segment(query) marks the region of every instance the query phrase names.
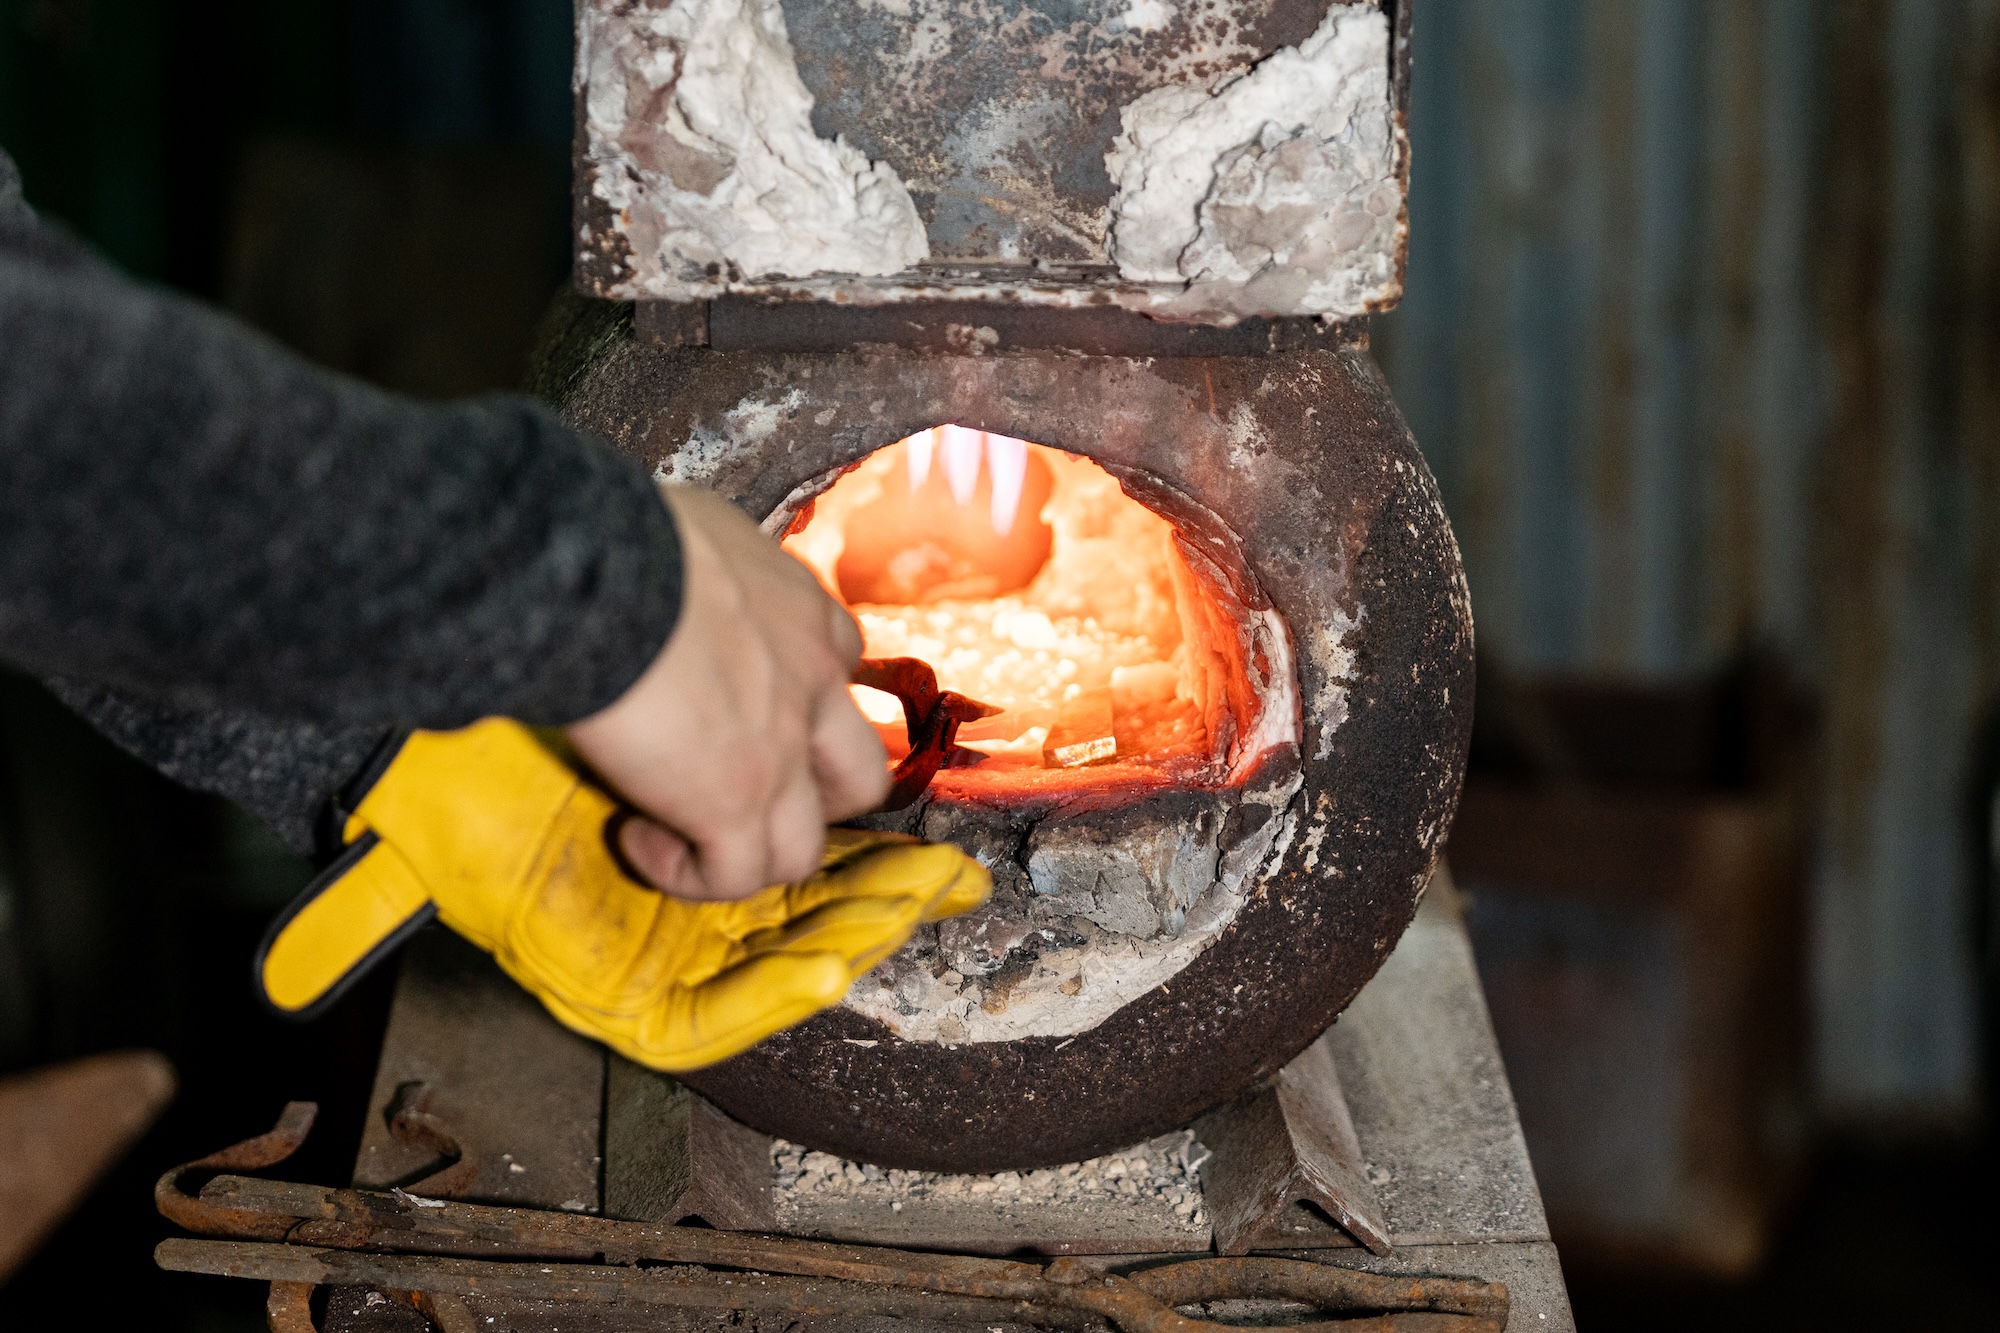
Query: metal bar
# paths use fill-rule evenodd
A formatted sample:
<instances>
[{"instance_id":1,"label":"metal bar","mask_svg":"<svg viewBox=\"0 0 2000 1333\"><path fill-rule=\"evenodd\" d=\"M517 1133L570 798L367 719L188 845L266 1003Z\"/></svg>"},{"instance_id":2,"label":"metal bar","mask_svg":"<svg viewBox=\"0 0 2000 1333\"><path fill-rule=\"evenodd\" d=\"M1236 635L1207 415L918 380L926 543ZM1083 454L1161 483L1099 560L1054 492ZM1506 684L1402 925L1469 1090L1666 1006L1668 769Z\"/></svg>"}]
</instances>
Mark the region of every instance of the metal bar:
<instances>
[{"instance_id":1,"label":"metal bar","mask_svg":"<svg viewBox=\"0 0 2000 1333\"><path fill-rule=\"evenodd\" d=\"M1177 1262L1135 1274L1129 1280L1167 1305L1182 1306L1211 1300L1257 1298L1306 1301L1326 1311L1353 1309L1423 1311L1505 1321L1511 1304L1504 1285L1448 1278L1382 1276L1331 1266L1283 1259L1225 1258Z\"/></svg>"},{"instance_id":2,"label":"metal bar","mask_svg":"<svg viewBox=\"0 0 2000 1333\"><path fill-rule=\"evenodd\" d=\"M266 1320L271 1333L318 1333L310 1308L310 1299L315 1287L308 1283L273 1280L270 1285L266 1305Z\"/></svg>"},{"instance_id":3,"label":"metal bar","mask_svg":"<svg viewBox=\"0 0 2000 1333\"><path fill-rule=\"evenodd\" d=\"M275 1239L282 1238L291 1223L284 1217L273 1218L268 1211L254 1206L240 1210L192 1193L189 1186L201 1174L262 1169L288 1159L305 1140L317 1116L317 1104L308 1102L288 1102L273 1130L169 1171L155 1183L155 1204L159 1213L188 1230Z\"/></svg>"},{"instance_id":4,"label":"metal bar","mask_svg":"<svg viewBox=\"0 0 2000 1333\"><path fill-rule=\"evenodd\" d=\"M358 1286L421 1293L434 1298L499 1297L600 1304L617 1302L808 1316L862 1315L976 1323L1031 1322L1044 1327L1083 1329L1096 1321L1077 1312L1004 1301L795 1277L713 1273L686 1269L640 1269L601 1265L514 1263L320 1249L299 1246L176 1238L161 1242L155 1260L166 1270L272 1281L275 1290L308 1291L315 1285Z\"/></svg>"},{"instance_id":5,"label":"metal bar","mask_svg":"<svg viewBox=\"0 0 2000 1333\"><path fill-rule=\"evenodd\" d=\"M1213 1153L1201 1172L1219 1254L1244 1255L1254 1248L1271 1248L1272 1233L1296 1202L1312 1203L1374 1254L1387 1255L1392 1247L1382 1205L1366 1178L1363 1157L1327 1039L1323 1037L1286 1065L1274 1081L1197 1122L1198 1136Z\"/></svg>"},{"instance_id":6,"label":"metal bar","mask_svg":"<svg viewBox=\"0 0 2000 1333\"><path fill-rule=\"evenodd\" d=\"M373 1287L456 1296L483 1296L591 1303L646 1303L680 1307L828 1316L924 1317L972 1322L1011 1320L1067 1329L1086 1327L1089 1313L1110 1319L1129 1333L1223 1333L1232 1326L1180 1316L1138 1285L1070 1260L1056 1261L1048 1281L1013 1295L885 1288L853 1282L576 1264L510 1263L241 1242L169 1239L156 1248L156 1260L164 1269L290 1283ZM1329 1333L1500 1333L1504 1323L1490 1316L1425 1312L1390 1313L1367 1318L1295 1325L1296 1329ZM1299 1300L1280 1269L1314 1266L1263 1259L1267 1271L1255 1294L1270 1298ZM1228 1270L1216 1270L1184 1285L1196 1300L1235 1296ZM1343 1272L1407 1292L1416 1283ZM1342 1297L1338 1280L1328 1289Z\"/></svg>"},{"instance_id":7,"label":"metal bar","mask_svg":"<svg viewBox=\"0 0 2000 1333\"><path fill-rule=\"evenodd\" d=\"M1181 1318L1150 1293L1153 1285L1176 1281L1165 1268L1129 1280L1071 1258L1047 1265L861 1247L419 1199L221 1176L204 1190L232 1216L250 1212L268 1219L288 1214L298 1220L288 1231L296 1252L322 1255L375 1245L441 1251L446 1255L537 1256L552 1260L598 1257L745 1269L1086 1310L1112 1320L1133 1333L1198 1333L1213 1326ZM1497 1284L1426 1281L1418 1284L1298 1260L1200 1260L1199 1278L1186 1278L1215 1300L1231 1294L1226 1279L1234 1272L1267 1298L1291 1282L1289 1298L1313 1304L1332 1298L1343 1308L1452 1312L1453 1317L1476 1318L1478 1312L1506 1306L1506 1288ZM332 1281L298 1274L319 1270L296 1268L240 1273L275 1280Z\"/></svg>"},{"instance_id":8,"label":"metal bar","mask_svg":"<svg viewBox=\"0 0 2000 1333\"><path fill-rule=\"evenodd\" d=\"M1440 1298L1454 1310L1507 1308L1503 1284L1417 1284L1293 1260L1209 1260L1182 1277L1161 1269L1132 1279L1073 1258L1047 1264L901 1251L420 1198L398 1190L388 1194L216 1175L191 1194L188 1187L203 1171L274 1165L296 1150L311 1127L316 1107L292 1102L273 1131L164 1174L155 1187L159 1211L184 1226L228 1240L163 1242L155 1256L163 1268L257 1278L275 1283L372 1285L408 1291L513 1293L524 1281L540 1299L620 1300L635 1292L692 1291L680 1304L734 1300L763 1287L739 1275L606 1267L595 1260L699 1265L857 1284L878 1295L890 1290L1094 1314L1132 1333L1217 1333L1230 1326L1183 1317L1172 1308L1175 1296L1217 1299L1252 1291L1258 1296L1399 1312L1338 1325L1351 1333L1497 1333L1504 1322L1471 1313L1438 1313ZM297 1292L273 1290L272 1307L295 1333ZM811 1292L780 1284L783 1300L807 1300ZM669 1284L663 1288L631 1286L635 1279Z\"/></svg>"},{"instance_id":9,"label":"metal bar","mask_svg":"<svg viewBox=\"0 0 2000 1333\"><path fill-rule=\"evenodd\" d=\"M1367 345L1366 320L1323 321L1308 317L1243 320L1232 326L1169 323L1107 305L1062 310L997 301L908 301L880 306L722 297L710 304L703 338L718 351L758 350L799 353L843 352L865 343L973 355L1050 351L1125 357L1260 357L1305 346L1335 348ZM653 310L669 303L640 301L637 329L640 341L678 347L670 316Z\"/></svg>"}]
</instances>

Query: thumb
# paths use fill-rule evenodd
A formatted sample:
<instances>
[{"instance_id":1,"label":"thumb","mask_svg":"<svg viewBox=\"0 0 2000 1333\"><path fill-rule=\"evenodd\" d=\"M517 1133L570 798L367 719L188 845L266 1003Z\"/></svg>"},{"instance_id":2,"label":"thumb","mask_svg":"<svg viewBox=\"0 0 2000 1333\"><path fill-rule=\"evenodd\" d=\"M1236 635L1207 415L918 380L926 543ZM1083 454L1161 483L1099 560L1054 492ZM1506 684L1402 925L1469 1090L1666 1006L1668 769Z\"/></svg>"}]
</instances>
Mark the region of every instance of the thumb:
<instances>
[{"instance_id":1,"label":"thumb","mask_svg":"<svg viewBox=\"0 0 2000 1333\"><path fill-rule=\"evenodd\" d=\"M993 883L990 871L970 856L963 856L958 873L924 909L923 921L935 922L973 910L984 905L992 895Z\"/></svg>"},{"instance_id":2,"label":"thumb","mask_svg":"<svg viewBox=\"0 0 2000 1333\"><path fill-rule=\"evenodd\" d=\"M922 903L903 897L869 896L847 898L827 903L803 915L745 937L741 945L749 954L830 954L841 958L851 978L864 974L906 942L922 918Z\"/></svg>"},{"instance_id":3,"label":"thumb","mask_svg":"<svg viewBox=\"0 0 2000 1333\"><path fill-rule=\"evenodd\" d=\"M959 881L971 859L955 846L943 843L920 843L899 839L851 851L845 849L830 867L786 889L791 915L800 916L830 902L853 896L904 897L923 908L939 900Z\"/></svg>"}]
</instances>

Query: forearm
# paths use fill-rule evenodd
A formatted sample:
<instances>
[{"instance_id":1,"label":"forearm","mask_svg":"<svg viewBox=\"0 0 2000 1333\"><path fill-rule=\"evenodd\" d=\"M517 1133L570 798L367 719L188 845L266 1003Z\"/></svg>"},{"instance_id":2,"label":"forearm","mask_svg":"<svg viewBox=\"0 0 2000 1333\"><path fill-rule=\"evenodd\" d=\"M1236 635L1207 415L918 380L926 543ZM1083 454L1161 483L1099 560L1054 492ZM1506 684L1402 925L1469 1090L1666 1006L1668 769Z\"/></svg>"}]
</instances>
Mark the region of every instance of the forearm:
<instances>
[{"instance_id":1,"label":"forearm","mask_svg":"<svg viewBox=\"0 0 2000 1333\"><path fill-rule=\"evenodd\" d=\"M566 723L609 704L643 671L670 633L679 609L680 553L672 521L641 469L522 398L430 405L395 397L317 369L197 303L134 287L86 264L51 263L28 247L0 248L0 658L39 674L95 682L188 717L225 711L335 728L450 727L498 713L535 723Z\"/></svg>"}]
</instances>

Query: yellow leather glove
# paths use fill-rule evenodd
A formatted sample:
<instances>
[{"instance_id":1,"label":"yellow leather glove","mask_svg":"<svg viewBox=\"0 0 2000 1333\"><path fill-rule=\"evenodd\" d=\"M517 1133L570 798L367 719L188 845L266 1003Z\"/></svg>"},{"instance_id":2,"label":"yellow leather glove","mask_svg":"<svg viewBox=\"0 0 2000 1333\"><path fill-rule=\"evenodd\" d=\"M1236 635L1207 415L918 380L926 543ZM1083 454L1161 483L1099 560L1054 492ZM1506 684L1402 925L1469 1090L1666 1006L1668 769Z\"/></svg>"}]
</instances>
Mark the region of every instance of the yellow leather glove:
<instances>
[{"instance_id":1,"label":"yellow leather glove","mask_svg":"<svg viewBox=\"0 0 2000 1333\"><path fill-rule=\"evenodd\" d=\"M737 903L690 903L663 894L628 877L610 848L617 805L517 722L494 718L453 733L414 732L351 809L343 835L349 848L274 924L259 953L255 972L264 996L281 1012L308 1018L433 915L479 946L564 1024L651 1068L672 1072L718 1062L840 1000L853 981L905 942L917 925L972 909L986 900L992 885L985 869L954 847L883 834L831 828L821 871L801 883L771 887Z\"/></svg>"}]
</instances>

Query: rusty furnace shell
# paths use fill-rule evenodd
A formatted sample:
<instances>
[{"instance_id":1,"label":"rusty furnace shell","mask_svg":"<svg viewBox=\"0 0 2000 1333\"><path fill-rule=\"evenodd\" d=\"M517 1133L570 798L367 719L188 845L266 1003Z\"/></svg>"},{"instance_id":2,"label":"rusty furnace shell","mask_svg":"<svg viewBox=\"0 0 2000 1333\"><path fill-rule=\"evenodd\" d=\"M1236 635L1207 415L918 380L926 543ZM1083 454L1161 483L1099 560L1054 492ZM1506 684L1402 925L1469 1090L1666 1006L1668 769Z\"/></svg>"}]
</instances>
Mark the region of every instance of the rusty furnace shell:
<instances>
[{"instance_id":1,"label":"rusty furnace shell","mask_svg":"<svg viewBox=\"0 0 2000 1333\"><path fill-rule=\"evenodd\" d=\"M1269 756L1269 772L1302 769L1303 784L1275 819L1293 821L1233 922L1179 974L1077 1035L949 1045L901 1041L874 1021L838 1008L686 1080L731 1114L766 1132L851 1158L910 1168L979 1172L1079 1160L1170 1131L1278 1069L1326 1028L1380 966L1410 920L1448 829L1461 782L1473 704L1472 625L1458 554L1435 485L1372 360L1363 350L1310 348L1231 358L963 355L875 346L817 354L664 349L636 342L618 307L600 307L559 334L536 379L572 423L599 432L666 478L712 487L761 520L801 487L916 431L948 421L1091 456L1162 511L1207 509L1240 537L1243 561L1291 631L1302 711L1299 747ZM1222 835L1226 843L1258 832L1241 816Z\"/></svg>"}]
</instances>

